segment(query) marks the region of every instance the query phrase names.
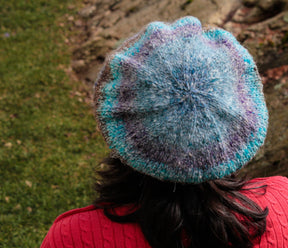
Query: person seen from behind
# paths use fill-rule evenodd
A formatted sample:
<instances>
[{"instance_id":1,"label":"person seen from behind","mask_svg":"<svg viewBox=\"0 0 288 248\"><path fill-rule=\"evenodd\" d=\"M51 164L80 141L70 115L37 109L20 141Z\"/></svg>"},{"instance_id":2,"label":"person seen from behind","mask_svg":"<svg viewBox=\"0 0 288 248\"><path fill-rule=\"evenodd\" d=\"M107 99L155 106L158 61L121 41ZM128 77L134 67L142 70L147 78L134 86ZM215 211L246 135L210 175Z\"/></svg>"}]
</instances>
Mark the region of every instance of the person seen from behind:
<instances>
[{"instance_id":1,"label":"person seen from behind","mask_svg":"<svg viewBox=\"0 0 288 248\"><path fill-rule=\"evenodd\" d=\"M98 172L100 179L95 186L98 196L93 205L84 208L68 211L57 218L42 243L42 248L82 247L97 248L239 248L288 248L288 181L286 177L277 176L250 180L237 176L237 171L250 161L264 142L268 125L268 115L259 74L253 59L246 49L238 43L232 34L222 29L203 29L199 20L188 16L171 23L155 22L150 23L137 34L127 40L116 50L108 56L95 84L95 113L101 130L111 150L110 157L104 160L105 168Z\"/></svg>"}]
</instances>

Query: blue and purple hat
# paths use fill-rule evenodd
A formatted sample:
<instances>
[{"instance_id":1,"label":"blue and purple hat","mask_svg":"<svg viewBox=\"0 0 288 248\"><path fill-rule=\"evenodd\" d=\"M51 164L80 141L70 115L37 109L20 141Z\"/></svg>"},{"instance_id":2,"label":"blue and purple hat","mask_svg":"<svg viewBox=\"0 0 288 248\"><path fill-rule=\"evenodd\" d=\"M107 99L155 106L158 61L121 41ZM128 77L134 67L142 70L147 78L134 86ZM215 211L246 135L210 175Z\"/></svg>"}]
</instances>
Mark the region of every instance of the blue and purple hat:
<instances>
[{"instance_id":1,"label":"blue and purple hat","mask_svg":"<svg viewBox=\"0 0 288 248\"><path fill-rule=\"evenodd\" d=\"M95 85L95 95L96 115L105 138L113 152L113 156L120 158L122 162L140 172L162 180L184 183L199 183L224 177L236 171L252 159L259 148L264 143L268 122L268 114L262 90L262 84L255 64L251 56L246 49L239 44L232 34L222 29L203 30L200 21L193 17L184 17L172 23L154 22L147 25L142 31L126 41L108 57Z\"/></svg>"}]
</instances>

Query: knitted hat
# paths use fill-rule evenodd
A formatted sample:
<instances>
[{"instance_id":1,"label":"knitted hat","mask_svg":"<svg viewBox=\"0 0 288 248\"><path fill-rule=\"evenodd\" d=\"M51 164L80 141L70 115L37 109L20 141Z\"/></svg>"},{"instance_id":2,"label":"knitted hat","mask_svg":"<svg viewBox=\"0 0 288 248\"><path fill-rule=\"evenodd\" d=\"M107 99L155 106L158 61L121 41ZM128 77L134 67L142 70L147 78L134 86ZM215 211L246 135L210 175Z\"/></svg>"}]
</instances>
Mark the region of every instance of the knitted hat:
<instances>
[{"instance_id":1,"label":"knitted hat","mask_svg":"<svg viewBox=\"0 0 288 248\"><path fill-rule=\"evenodd\" d=\"M262 84L255 64L251 56L246 49L242 47L230 33L221 29L202 30L200 21L193 17L185 17L172 23L154 22L147 25L145 29L128 40L105 60L105 64L97 80L95 94L96 115L105 138L113 152L113 156L140 172L162 180L185 183L199 183L209 180L217 179L235 172L249 161L255 154L264 141L268 122L268 115L262 90Z\"/></svg>"}]
</instances>

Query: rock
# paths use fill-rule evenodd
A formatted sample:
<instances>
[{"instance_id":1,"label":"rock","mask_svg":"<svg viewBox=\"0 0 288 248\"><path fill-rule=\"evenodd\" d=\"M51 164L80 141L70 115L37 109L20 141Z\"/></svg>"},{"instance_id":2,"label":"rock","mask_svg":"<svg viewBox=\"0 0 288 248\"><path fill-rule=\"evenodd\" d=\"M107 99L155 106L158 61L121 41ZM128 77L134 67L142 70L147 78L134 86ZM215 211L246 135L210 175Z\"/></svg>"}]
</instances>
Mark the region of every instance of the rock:
<instances>
[{"instance_id":1,"label":"rock","mask_svg":"<svg viewBox=\"0 0 288 248\"><path fill-rule=\"evenodd\" d=\"M265 11L272 11L276 9L277 8L279 8L283 1L279 0L260 0L258 4L259 8L260 8Z\"/></svg>"},{"instance_id":2,"label":"rock","mask_svg":"<svg viewBox=\"0 0 288 248\"><path fill-rule=\"evenodd\" d=\"M83 60L74 60L72 63L72 68L77 72L81 71L85 66L85 61Z\"/></svg>"},{"instance_id":3,"label":"rock","mask_svg":"<svg viewBox=\"0 0 288 248\"><path fill-rule=\"evenodd\" d=\"M284 17L283 15L283 19L287 24L288 22L288 11L286 11Z\"/></svg>"},{"instance_id":4,"label":"rock","mask_svg":"<svg viewBox=\"0 0 288 248\"><path fill-rule=\"evenodd\" d=\"M88 6L79 11L79 15L83 18L88 18L92 16L93 16L96 11L96 6L92 5L93 6Z\"/></svg>"},{"instance_id":5,"label":"rock","mask_svg":"<svg viewBox=\"0 0 288 248\"><path fill-rule=\"evenodd\" d=\"M75 21L74 24L76 27L80 27L83 26L83 21L78 19L78 20Z\"/></svg>"},{"instance_id":6,"label":"rock","mask_svg":"<svg viewBox=\"0 0 288 248\"><path fill-rule=\"evenodd\" d=\"M244 23L251 24L259 22L263 20L265 20L266 16L264 14L263 16L263 11L258 8L247 9L243 9L243 8L238 10L233 18L233 21L239 23Z\"/></svg>"},{"instance_id":7,"label":"rock","mask_svg":"<svg viewBox=\"0 0 288 248\"><path fill-rule=\"evenodd\" d=\"M253 7L258 4L259 0L242 0L243 5L247 7Z\"/></svg>"}]
</instances>

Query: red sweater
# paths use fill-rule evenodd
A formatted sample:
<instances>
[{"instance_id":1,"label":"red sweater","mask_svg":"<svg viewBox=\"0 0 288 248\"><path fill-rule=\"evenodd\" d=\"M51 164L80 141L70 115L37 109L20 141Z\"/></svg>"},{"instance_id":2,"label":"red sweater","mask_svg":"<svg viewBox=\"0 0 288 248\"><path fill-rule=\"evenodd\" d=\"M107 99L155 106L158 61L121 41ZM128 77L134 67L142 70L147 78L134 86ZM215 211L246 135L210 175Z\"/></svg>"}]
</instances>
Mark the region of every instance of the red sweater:
<instances>
[{"instance_id":1,"label":"red sweater","mask_svg":"<svg viewBox=\"0 0 288 248\"><path fill-rule=\"evenodd\" d=\"M59 216L53 224L43 242L40 248L131 248L151 248L142 233L140 227L136 224L122 224L113 222L106 217L101 209L97 209L93 206L89 206L84 208L76 209L67 212ZM251 182L261 185L267 184L267 190L265 195L258 194L248 191L242 191L245 195L257 203L263 210L266 206L270 209L267 219L267 230L261 238L260 244L253 246L256 248L288 248L288 179L284 177L276 176L274 177L252 179ZM118 209L118 214L125 213L126 208Z\"/></svg>"}]
</instances>

